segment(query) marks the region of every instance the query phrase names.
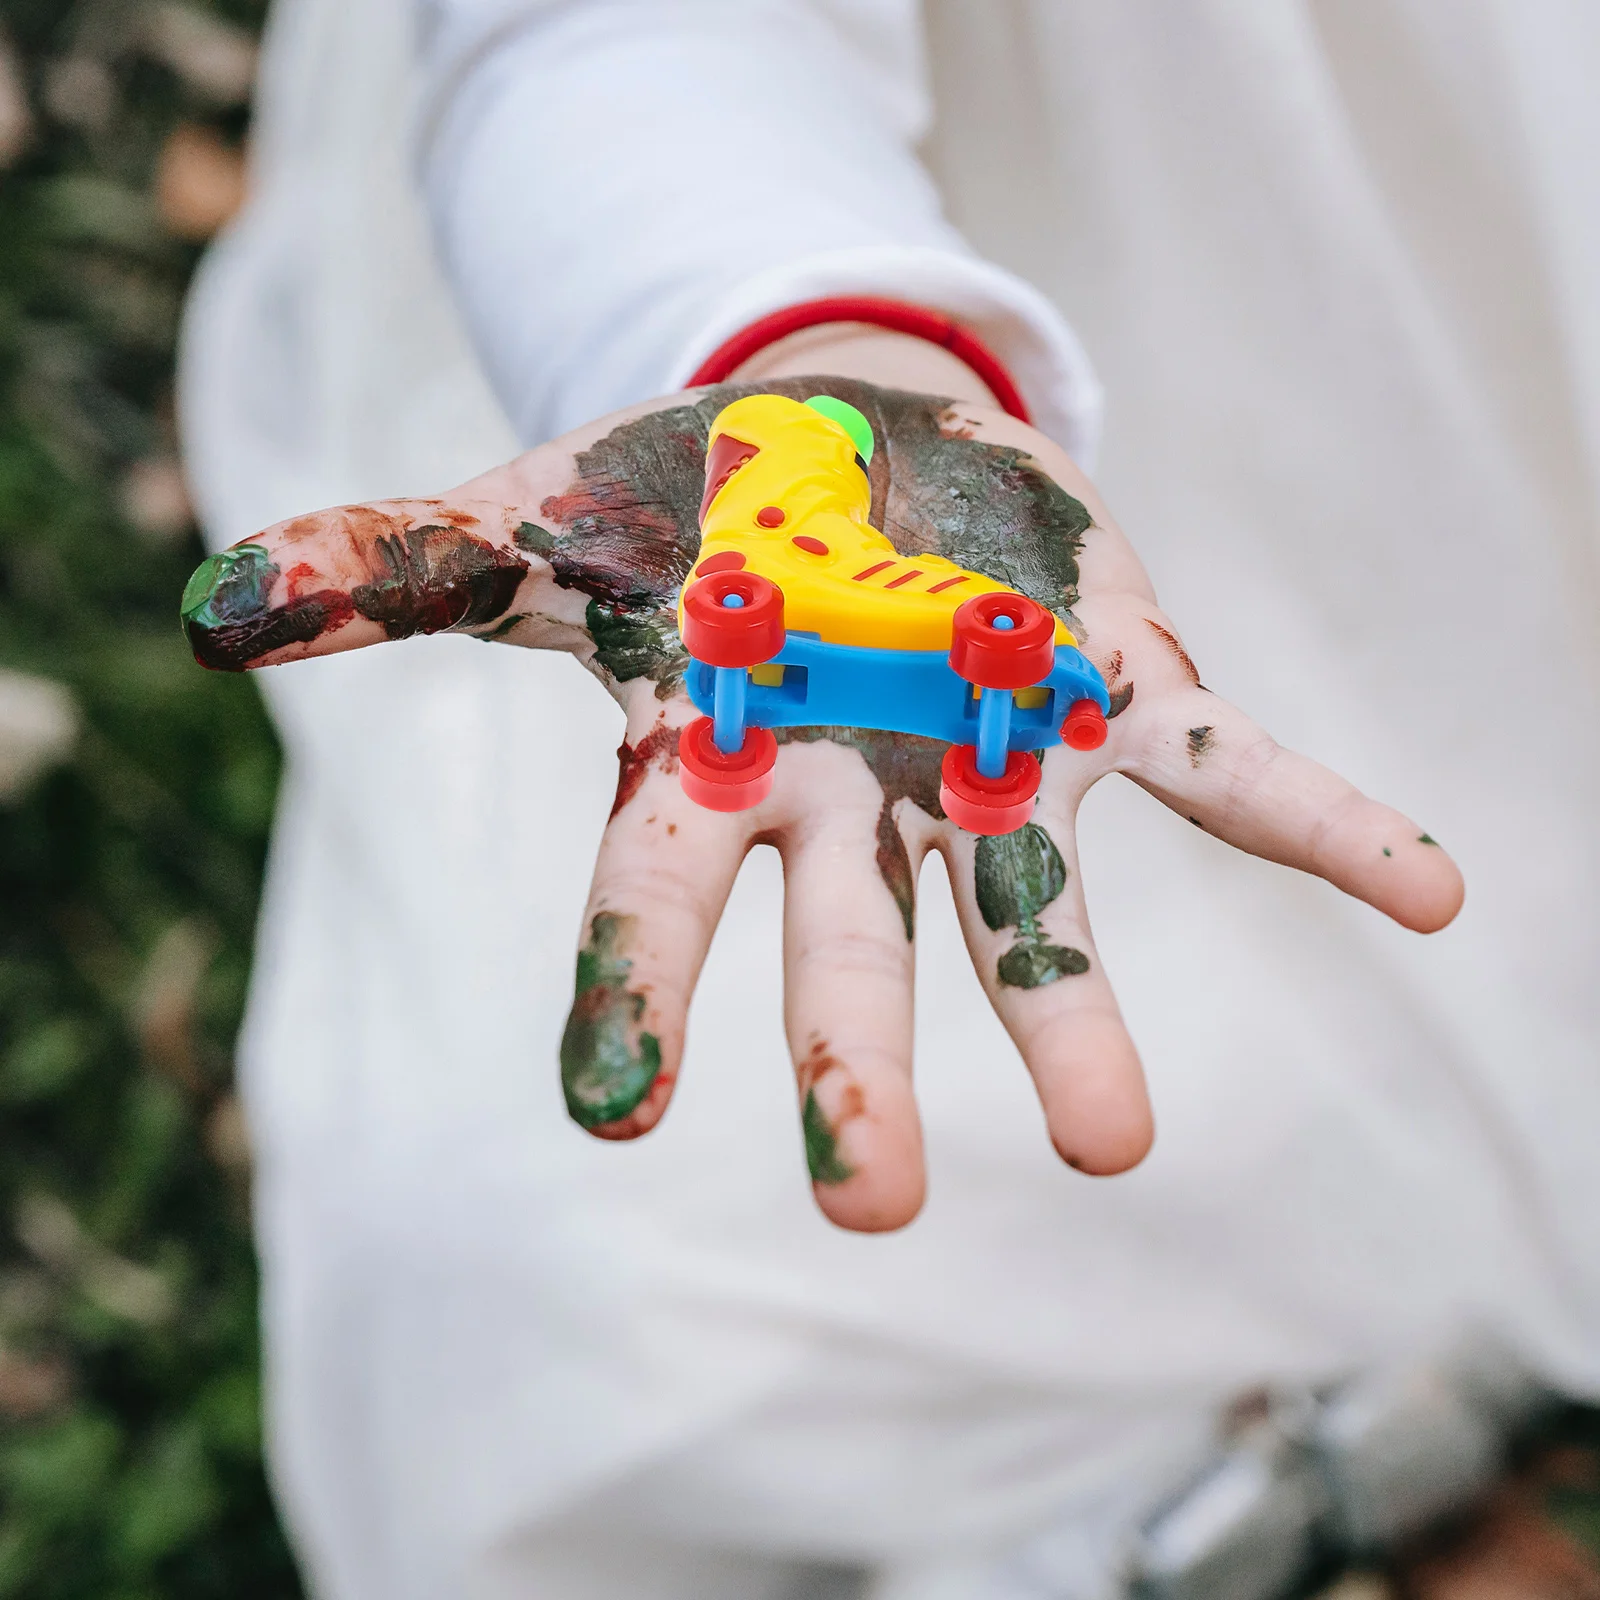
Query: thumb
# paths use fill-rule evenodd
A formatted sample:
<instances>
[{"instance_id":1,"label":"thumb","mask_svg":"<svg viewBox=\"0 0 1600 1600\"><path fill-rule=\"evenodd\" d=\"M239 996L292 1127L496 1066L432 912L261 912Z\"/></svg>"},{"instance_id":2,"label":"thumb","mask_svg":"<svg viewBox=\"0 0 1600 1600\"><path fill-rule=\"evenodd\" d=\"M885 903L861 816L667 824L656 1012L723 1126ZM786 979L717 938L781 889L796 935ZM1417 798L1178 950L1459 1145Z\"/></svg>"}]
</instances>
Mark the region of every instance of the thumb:
<instances>
[{"instance_id":1,"label":"thumb","mask_svg":"<svg viewBox=\"0 0 1600 1600\"><path fill-rule=\"evenodd\" d=\"M205 559L190 578L180 604L181 619L197 661L211 669L237 671L421 634L454 631L521 644L578 649L586 645L584 596L557 583L550 561L550 535L537 523L539 491L572 467L566 452L538 451L439 498L390 500L339 507L292 518Z\"/></svg>"}]
</instances>

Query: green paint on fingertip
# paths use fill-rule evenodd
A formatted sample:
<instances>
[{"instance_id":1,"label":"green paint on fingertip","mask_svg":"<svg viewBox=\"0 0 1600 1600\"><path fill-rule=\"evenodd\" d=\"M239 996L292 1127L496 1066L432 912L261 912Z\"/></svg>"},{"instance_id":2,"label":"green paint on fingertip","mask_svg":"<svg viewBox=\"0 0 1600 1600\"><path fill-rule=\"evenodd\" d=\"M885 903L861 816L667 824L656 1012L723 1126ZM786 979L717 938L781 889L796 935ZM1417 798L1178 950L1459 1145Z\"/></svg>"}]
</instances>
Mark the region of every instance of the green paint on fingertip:
<instances>
[{"instance_id":1,"label":"green paint on fingertip","mask_svg":"<svg viewBox=\"0 0 1600 1600\"><path fill-rule=\"evenodd\" d=\"M809 1089L803 1104L802 1123L807 1166L813 1182L826 1185L842 1183L853 1176L855 1169L842 1160L838 1152L838 1137L818 1102L814 1089Z\"/></svg>"},{"instance_id":2,"label":"green paint on fingertip","mask_svg":"<svg viewBox=\"0 0 1600 1600\"><path fill-rule=\"evenodd\" d=\"M180 602L180 618L185 625L196 622L204 626L218 626L260 614L265 608L269 589L278 572L266 547L255 544L241 544L207 556L187 581Z\"/></svg>"},{"instance_id":3,"label":"green paint on fingertip","mask_svg":"<svg viewBox=\"0 0 1600 1600\"><path fill-rule=\"evenodd\" d=\"M576 993L560 1046L562 1084L569 1114L580 1126L593 1129L616 1121L630 1114L644 1099L661 1071L660 1041L651 1033L634 1033L646 1007L646 995L626 987L633 962L620 955L619 948L633 928L634 918L599 912L591 921L589 939L577 956Z\"/></svg>"},{"instance_id":4,"label":"green paint on fingertip","mask_svg":"<svg viewBox=\"0 0 1600 1600\"><path fill-rule=\"evenodd\" d=\"M1438 842L1427 833L1423 833L1418 836L1418 842L1429 846L1438 847Z\"/></svg>"},{"instance_id":5,"label":"green paint on fingertip","mask_svg":"<svg viewBox=\"0 0 1600 1600\"><path fill-rule=\"evenodd\" d=\"M1387 858L1392 856L1392 848L1385 846L1382 850L1382 854Z\"/></svg>"},{"instance_id":6,"label":"green paint on fingertip","mask_svg":"<svg viewBox=\"0 0 1600 1600\"><path fill-rule=\"evenodd\" d=\"M213 670L242 671L279 650L313 641L348 621L354 612L349 597L337 590L325 589L288 598L274 607L271 597L280 572L270 552L260 544L244 543L209 556L190 577L180 601L181 624L198 663Z\"/></svg>"},{"instance_id":7,"label":"green paint on fingertip","mask_svg":"<svg viewBox=\"0 0 1600 1600\"><path fill-rule=\"evenodd\" d=\"M221 554L209 554L195 570L186 583L180 602L180 618L186 622L205 602L210 596L224 567Z\"/></svg>"}]
</instances>

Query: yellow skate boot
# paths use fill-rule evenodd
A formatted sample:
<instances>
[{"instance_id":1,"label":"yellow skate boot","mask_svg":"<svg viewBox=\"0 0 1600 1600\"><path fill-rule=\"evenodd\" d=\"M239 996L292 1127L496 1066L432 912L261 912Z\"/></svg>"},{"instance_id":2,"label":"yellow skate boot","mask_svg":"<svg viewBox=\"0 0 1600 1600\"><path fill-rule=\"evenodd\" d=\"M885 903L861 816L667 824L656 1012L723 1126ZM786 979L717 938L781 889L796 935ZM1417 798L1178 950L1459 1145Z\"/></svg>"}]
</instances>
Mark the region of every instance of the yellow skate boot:
<instances>
[{"instance_id":1,"label":"yellow skate boot","mask_svg":"<svg viewBox=\"0 0 1600 1600\"><path fill-rule=\"evenodd\" d=\"M772 728L806 725L876 729L942 739L950 745L941 767L941 804L948 817L975 833L1008 833L1028 820L1041 776L1035 750L1063 741L1085 750L1104 742L1109 698L1102 678L1057 617L1013 588L933 554L902 557L869 521L872 428L855 408L828 396L797 402L771 394L740 399L720 412L709 434L700 554L679 601L679 629L691 659L685 686L700 715L679 737L680 782L691 798L713 810L742 810L760 803L770 790L777 748Z\"/></svg>"},{"instance_id":2,"label":"yellow skate boot","mask_svg":"<svg viewBox=\"0 0 1600 1600\"><path fill-rule=\"evenodd\" d=\"M783 592L786 627L831 643L890 650L949 650L954 614L967 600L984 593L1015 593L1007 585L929 553L904 558L868 520L871 492L866 470L873 448L870 426L856 409L826 396L801 403L771 394L746 397L727 406L714 421L708 443L706 487L701 509L702 540L695 575L741 568L767 578ZM1058 619L1053 641L1068 646L1076 640Z\"/></svg>"}]
</instances>

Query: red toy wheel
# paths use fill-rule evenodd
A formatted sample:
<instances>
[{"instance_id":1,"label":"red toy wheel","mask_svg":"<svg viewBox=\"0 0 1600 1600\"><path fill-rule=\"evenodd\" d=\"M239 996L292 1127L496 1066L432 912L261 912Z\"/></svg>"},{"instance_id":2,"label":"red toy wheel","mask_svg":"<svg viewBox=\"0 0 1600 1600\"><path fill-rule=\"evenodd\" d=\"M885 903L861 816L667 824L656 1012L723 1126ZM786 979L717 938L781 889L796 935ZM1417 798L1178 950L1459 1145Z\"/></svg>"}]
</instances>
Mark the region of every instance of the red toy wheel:
<instances>
[{"instance_id":1,"label":"red toy wheel","mask_svg":"<svg viewBox=\"0 0 1600 1600\"><path fill-rule=\"evenodd\" d=\"M715 745L713 720L702 716L684 727L679 740L680 784L685 794L700 806L717 812L735 812L752 808L766 798L771 791L777 746L773 733L768 728L747 726L742 749L727 755Z\"/></svg>"},{"instance_id":2,"label":"red toy wheel","mask_svg":"<svg viewBox=\"0 0 1600 1600\"><path fill-rule=\"evenodd\" d=\"M984 688L1015 690L1039 684L1050 674L1054 664L1055 618L1044 608L1024 595L1004 591L981 594L964 603L954 614L949 661L953 671L964 680Z\"/></svg>"},{"instance_id":3,"label":"red toy wheel","mask_svg":"<svg viewBox=\"0 0 1600 1600\"><path fill-rule=\"evenodd\" d=\"M714 667L750 667L769 661L782 650L785 640L783 592L764 576L745 570L725 569L697 579L686 588L683 597L683 644L692 657Z\"/></svg>"},{"instance_id":4,"label":"red toy wheel","mask_svg":"<svg viewBox=\"0 0 1600 1600\"><path fill-rule=\"evenodd\" d=\"M971 745L951 745L942 761L940 802L947 816L968 832L991 836L1011 833L1030 820L1042 773L1037 758L1027 751L1010 751L1004 774L996 779L985 778L976 768L976 748Z\"/></svg>"},{"instance_id":5,"label":"red toy wheel","mask_svg":"<svg viewBox=\"0 0 1600 1600\"><path fill-rule=\"evenodd\" d=\"M1089 751L1099 747L1105 742L1108 730L1105 716L1093 700L1086 698L1073 702L1061 727L1062 740L1071 748L1081 751Z\"/></svg>"}]
</instances>

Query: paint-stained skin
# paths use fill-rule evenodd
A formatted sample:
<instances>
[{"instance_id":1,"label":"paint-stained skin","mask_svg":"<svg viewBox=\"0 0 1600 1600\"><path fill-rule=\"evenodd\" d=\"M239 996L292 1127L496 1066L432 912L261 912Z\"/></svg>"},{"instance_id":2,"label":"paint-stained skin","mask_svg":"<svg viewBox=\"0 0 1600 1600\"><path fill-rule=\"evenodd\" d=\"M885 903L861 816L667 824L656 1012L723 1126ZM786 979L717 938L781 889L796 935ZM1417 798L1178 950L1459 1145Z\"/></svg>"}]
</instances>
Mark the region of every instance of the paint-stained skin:
<instances>
[{"instance_id":1,"label":"paint-stained skin","mask_svg":"<svg viewBox=\"0 0 1600 1600\"><path fill-rule=\"evenodd\" d=\"M613 819L639 790L647 773L653 769L670 775L678 770L678 729L668 725L664 718L633 746L623 742L618 749L619 772L617 788L610 814Z\"/></svg>"},{"instance_id":2,"label":"paint-stained skin","mask_svg":"<svg viewBox=\"0 0 1600 1600\"><path fill-rule=\"evenodd\" d=\"M589 595L584 620L595 645L594 663L615 683L647 678L655 683L658 697L666 700L678 687L688 660L677 634L675 604L677 591L698 543L698 533L685 534L675 521L664 525L660 512L632 504L623 494L608 445L639 423L624 425L576 458L580 476L596 480L588 494L575 490L545 499L542 511L571 520L559 533L524 521L514 535L517 546L549 562L557 586Z\"/></svg>"},{"instance_id":3,"label":"paint-stained skin","mask_svg":"<svg viewBox=\"0 0 1600 1600\"><path fill-rule=\"evenodd\" d=\"M868 766L889 804L906 798L936 821L945 818L940 801L940 767L947 745L918 735L828 726L775 729L777 743L810 743L826 740L855 750Z\"/></svg>"},{"instance_id":4,"label":"paint-stained skin","mask_svg":"<svg viewBox=\"0 0 1600 1600\"><path fill-rule=\"evenodd\" d=\"M628 986L633 963L621 953L634 933L635 918L602 912L592 918L587 942L578 954L575 1000L560 1045L561 1076L568 1112L579 1125L592 1130L619 1121L637 1108L649 1092L661 1070L661 1050L657 1037L638 1028L646 1007L646 995Z\"/></svg>"},{"instance_id":5,"label":"paint-stained skin","mask_svg":"<svg viewBox=\"0 0 1600 1600\"><path fill-rule=\"evenodd\" d=\"M802 1098L802 1130L808 1171L814 1183L827 1186L843 1183L853 1176L856 1170L841 1157L839 1150L840 1133L845 1124L865 1113L865 1099L859 1086L849 1077L848 1070L832 1053L826 1041L816 1038L798 1068L799 1087ZM836 1106L832 1118L823 1108L817 1094L817 1085L832 1075L837 1092L831 1094Z\"/></svg>"},{"instance_id":6,"label":"paint-stained skin","mask_svg":"<svg viewBox=\"0 0 1600 1600\"><path fill-rule=\"evenodd\" d=\"M209 556L191 575L180 602L180 617L197 661L211 670L242 671L264 655L294 644L307 643L345 624L355 613L351 598L339 590L322 589L306 594L292 594L287 603L273 607L269 600L281 570L264 547L248 542Z\"/></svg>"},{"instance_id":7,"label":"paint-stained skin","mask_svg":"<svg viewBox=\"0 0 1600 1600\"><path fill-rule=\"evenodd\" d=\"M1175 656L1185 674L1196 687L1203 687L1198 670L1181 641L1168 629L1155 621L1147 618L1146 625L1153 633L1163 641Z\"/></svg>"},{"instance_id":8,"label":"paint-stained skin","mask_svg":"<svg viewBox=\"0 0 1600 1600\"><path fill-rule=\"evenodd\" d=\"M1037 922L1044 909L1058 898L1065 888L1068 870L1054 842L1042 826L1030 822L1010 835L980 838L975 847L974 884L978 908L987 926L996 932L1012 926L1018 930L1018 941L998 959L997 978L1005 986L1029 989L1089 971L1089 959L1079 950L1050 943Z\"/></svg>"},{"instance_id":9,"label":"paint-stained skin","mask_svg":"<svg viewBox=\"0 0 1600 1600\"><path fill-rule=\"evenodd\" d=\"M379 624L391 640L455 629L469 630L496 622L508 611L529 568L515 552L452 526L437 524L413 528L376 539L373 546L376 568L370 582L353 587L350 597L358 613Z\"/></svg>"},{"instance_id":10,"label":"paint-stained skin","mask_svg":"<svg viewBox=\"0 0 1600 1600\"><path fill-rule=\"evenodd\" d=\"M1127 710L1134 698L1135 686L1131 680L1123 682L1124 656L1120 649L1112 652L1103 671L1109 695L1110 703L1106 716L1107 721L1113 720Z\"/></svg>"},{"instance_id":11,"label":"paint-stained skin","mask_svg":"<svg viewBox=\"0 0 1600 1600\"><path fill-rule=\"evenodd\" d=\"M1198 769L1212 750L1214 743L1214 729L1210 724L1189 728L1186 740L1187 752L1191 767Z\"/></svg>"},{"instance_id":12,"label":"paint-stained skin","mask_svg":"<svg viewBox=\"0 0 1600 1600\"><path fill-rule=\"evenodd\" d=\"M519 625L533 620L529 613L518 613L508 614L487 631L475 632L471 636L483 642L498 642L507 638Z\"/></svg>"},{"instance_id":13,"label":"paint-stained skin","mask_svg":"<svg viewBox=\"0 0 1600 1600\"><path fill-rule=\"evenodd\" d=\"M802 1109L802 1130L808 1171L814 1183L831 1186L845 1181L854 1175L854 1169L841 1159L838 1153L838 1135L819 1106L814 1089L806 1093Z\"/></svg>"},{"instance_id":14,"label":"paint-stained skin","mask_svg":"<svg viewBox=\"0 0 1600 1600\"><path fill-rule=\"evenodd\" d=\"M463 513L438 512L438 520L414 526L400 518L364 509L346 515L370 534L369 522L378 522L374 537L362 538L349 529L352 559L360 563L359 580L337 589L304 562L283 570L263 546L247 543L209 557L189 579L180 606L183 625L198 661L217 670L241 671L275 651L334 632L358 614L380 625L390 639L498 624L512 606L529 566L519 555L465 530L475 519ZM285 527L284 545L292 549L295 524ZM273 602L280 575L287 594Z\"/></svg>"}]
</instances>

